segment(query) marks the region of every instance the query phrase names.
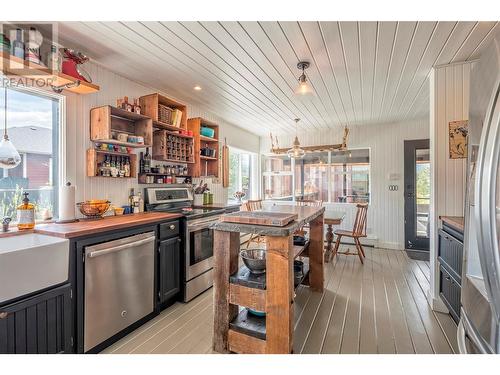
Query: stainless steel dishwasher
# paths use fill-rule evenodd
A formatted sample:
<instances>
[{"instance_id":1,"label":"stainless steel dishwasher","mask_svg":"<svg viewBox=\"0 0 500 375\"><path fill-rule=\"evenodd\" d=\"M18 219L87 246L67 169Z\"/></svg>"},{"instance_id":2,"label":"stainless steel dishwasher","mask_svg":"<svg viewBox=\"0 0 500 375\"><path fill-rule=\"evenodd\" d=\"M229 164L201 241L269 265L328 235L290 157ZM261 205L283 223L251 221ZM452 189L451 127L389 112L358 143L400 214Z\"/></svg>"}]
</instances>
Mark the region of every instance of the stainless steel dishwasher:
<instances>
[{"instance_id":1,"label":"stainless steel dishwasher","mask_svg":"<svg viewBox=\"0 0 500 375\"><path fill-rule=\"evenodd\" d=\"M86 247L85 252L85 290L84 313L84 351L86 352L140 319L153 312L154 306L154 274L155 232L149 232Z\"/></svg>"}]
</instances>

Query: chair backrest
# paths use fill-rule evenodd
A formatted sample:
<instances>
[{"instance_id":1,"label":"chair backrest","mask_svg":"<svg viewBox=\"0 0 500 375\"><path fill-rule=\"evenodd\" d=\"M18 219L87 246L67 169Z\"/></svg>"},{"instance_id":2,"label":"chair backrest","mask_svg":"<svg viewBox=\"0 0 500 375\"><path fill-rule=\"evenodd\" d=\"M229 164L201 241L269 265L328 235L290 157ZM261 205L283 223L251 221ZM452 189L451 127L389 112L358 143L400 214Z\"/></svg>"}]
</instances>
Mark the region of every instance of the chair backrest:
<instances>
[{"instance_id":1,"label":"chair backrest","mask_svg":"<svg viewBox=\"0 0 500 375\"><path fill-rule=\"evenodd\" d=\"M317 207L321 207L323 203L323 201L321 200L300 200L296 201L296 203L297 206L304 206Z\"/></svg>"},{"instance_id":2,"label":"chair backrest","mask_svg":"<svg viewBox=\"0 0 500 375\"><path fill-rule=\"evenodd\" d=\"M262 200L248 200L246 203L246 207L248 211L255 211L262 210Z\"/></svg>"},{"instance_id":3,"label":"chair backrest","mask_svg":"<svg viewBox=\"0 0 500 375\"><path fill-rule=\"evenodd\" d=\"M357 210L356 217L354 223L353 230L353 234L360 235L366 235L367 218L367 214L368 204L366 203L360 203L358 204L357 205Z\"/></svg>"}]
</instances>

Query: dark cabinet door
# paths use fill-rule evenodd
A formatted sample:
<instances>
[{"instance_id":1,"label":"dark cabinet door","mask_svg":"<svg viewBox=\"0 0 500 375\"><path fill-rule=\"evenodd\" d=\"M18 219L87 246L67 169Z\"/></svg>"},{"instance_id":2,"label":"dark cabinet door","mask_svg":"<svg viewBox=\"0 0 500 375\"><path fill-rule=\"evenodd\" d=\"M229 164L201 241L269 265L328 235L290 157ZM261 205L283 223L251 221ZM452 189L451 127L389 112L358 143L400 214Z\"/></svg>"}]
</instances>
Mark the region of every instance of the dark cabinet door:
<instances>
[{"instance_id":1,"label":"dark cabinet door","mask_svg":"<svg viewBox=\"0 0 500 375\"><path fill-rule=\"evenodd\" d=\"M71 286L68 284L0 308L0 353L9 354L41 354L72 353L72 341L71 294Z\"/></svg>"},{"instance_id":2,"label":"dark cabinet door","mask_svg":"<svg viewBox=\"0 0 500 375\"><path fill-rule=\"evenodd\" d=\"M180 240L177 236L160 242L159 246L160 288L159 287L160 304L167 302L177 295L180 291L180 265L181 267Z\"/></svg>"}]
</instances>

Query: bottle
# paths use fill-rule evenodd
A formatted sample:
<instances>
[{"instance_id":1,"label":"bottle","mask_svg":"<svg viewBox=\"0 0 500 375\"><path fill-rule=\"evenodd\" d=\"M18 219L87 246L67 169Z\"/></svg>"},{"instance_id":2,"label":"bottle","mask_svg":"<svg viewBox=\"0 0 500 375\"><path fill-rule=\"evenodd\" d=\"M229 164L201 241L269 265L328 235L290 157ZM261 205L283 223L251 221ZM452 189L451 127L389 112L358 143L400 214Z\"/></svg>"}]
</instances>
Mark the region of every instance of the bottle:
<instances>
[{"instance_id":1,"label":"bottle","mask_svg":"<svg viewBox=\"0 0 500 375\"><path fill-rule=\"evenodd\" d=\"M51 50L47 55L47 66L54 72L61 72L62 66L62 61L60 53L55 45L51 45Z\"/></svg>"},{"instance_id":2,"label":"bottle","mask_svg":"<svg viewBox=\"0 0 500 375\"><path fill-rule=\"evenodd\" d=\"M128 202L132 213L134 202L135 192L134 188L131 188L130 191L129 198L129 202Z\"/></svg>"},{"instance_id":3,"label":"bottle","mask_svg":"<svg viewBox=\"0 0 500 375\"><path fill-rule=\"evenodd\" d=\"M131 175L131 171L130 158L128 157L126 157L125 166L125 177L130 177Z\"/></svg>"},{"instance_id":4,"label":"bottle","mask_svg":"<svg viewBox=\"0 0 500 375\"><path fill-rule=\"evenodd\" d=\"M11 33L11 53L12 55L24 60L25 54L25 48L24 44L23 33L21 29L17 28L16 30L12 30Z\"/></svg>"},{"instance_id":5,"label":"bottle","mask_svg":"<svg viewBox=\"0 0 500 375\"><path fill-rule=\"evenodd\" d=\"M147 147L146 150L146 152L144 156L144 173L150 173L151 171L151 161L152 159L150 154L149 153L149 147Z\"/></svg>"},{"instance_id":6,"label":"bottle","mask_svg":"<svg viewBox=\"0 0 500 375\"><path fill-rule=\"evenodd\" d=\"M136 114L141 114L141 107L139 103L139 100L138 99L134 99L134 103L133 110Z\"/></svg>"},{"instance_id":7,"label":"bottle","mask_svg":"<svg viewBox=\"0 0 500 375\"><path fill-rule=\"evenodd\" d=\"M17 214L18 230L24 230L33 229L35 225L35 206L30 202L28 197L29 193L25 192L24 195L23 203L17 207Z\"/></svg>"},{"instance_id":8,"label":"bottle","mask_svg":"<svg viewBox=\"0 0 500 375\"><path fill-rule=\"evenodd\" d=\"M128 98L126 95L124 98L124 104L125 108L124 109L129 112L133 112L133 105L128 102Z\"/></svg>"},{"instance_id":9,"label":"bottle","mask_svg":"<svg viewBox=\"0 0 500 375\"><path fill-rule=\"evenodd\" d=\"M137 201L138 211L140 212L144 212L144 199L142 198L142 194L140 191L137 196Z\"/></svg>"},{"instance_id":10,"label":"bottle","mask_svg":"<svg viewBox=\"0 0 500 375\"><path fill-rule=\"evenodd\" d=\"M144 168L144 153L142 152L140 152L140 158L139 173L145 173Z\"/></svg>"}]
</instances>

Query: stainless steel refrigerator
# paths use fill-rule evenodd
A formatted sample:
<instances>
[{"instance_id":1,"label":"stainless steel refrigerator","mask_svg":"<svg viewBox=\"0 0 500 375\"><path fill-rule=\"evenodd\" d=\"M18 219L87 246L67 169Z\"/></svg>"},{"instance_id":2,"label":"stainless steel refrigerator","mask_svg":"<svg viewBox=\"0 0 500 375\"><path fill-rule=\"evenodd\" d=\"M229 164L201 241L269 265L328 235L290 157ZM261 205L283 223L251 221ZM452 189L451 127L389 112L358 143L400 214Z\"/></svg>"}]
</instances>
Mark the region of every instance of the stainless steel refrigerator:
<instances>
[{"instance_id":1,"label":"stainless steel refrigerator","mask_svg":"<svg viewBox=\"0 0 500 375\"><path fill-rule=\"evenodd\" d=\"M470 96L467 176L467 192L465 206L465 225L463 279L461 299L462 308L457 336L461 353L500 353L500 249L499 245L500 233L500 167L499 163L500 151L500 33L485 49L478 62L473 65L470 80Z\"/></svg>"}]
</instances>

